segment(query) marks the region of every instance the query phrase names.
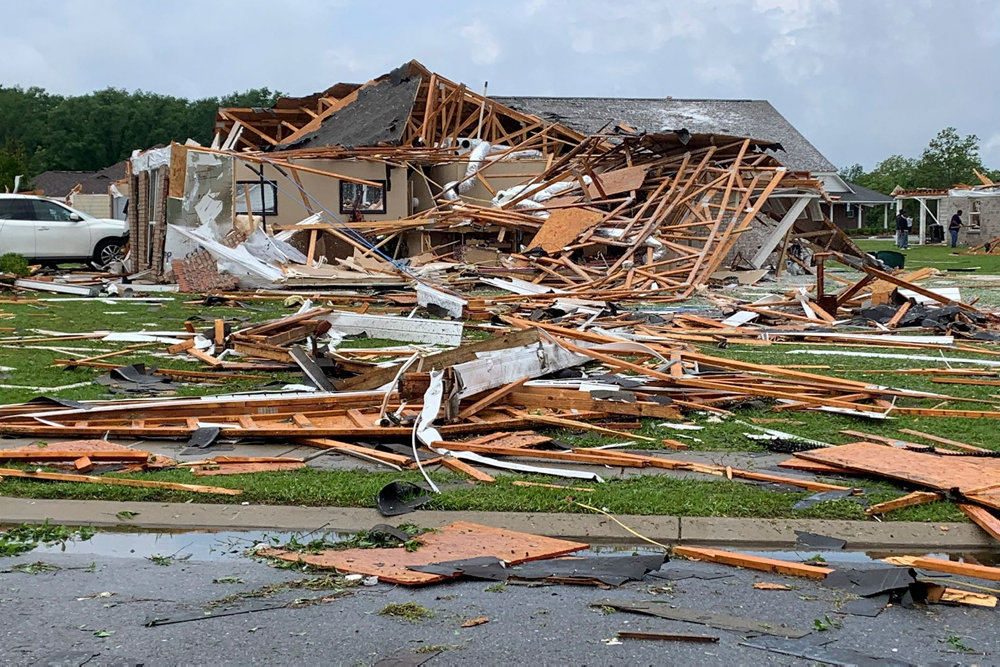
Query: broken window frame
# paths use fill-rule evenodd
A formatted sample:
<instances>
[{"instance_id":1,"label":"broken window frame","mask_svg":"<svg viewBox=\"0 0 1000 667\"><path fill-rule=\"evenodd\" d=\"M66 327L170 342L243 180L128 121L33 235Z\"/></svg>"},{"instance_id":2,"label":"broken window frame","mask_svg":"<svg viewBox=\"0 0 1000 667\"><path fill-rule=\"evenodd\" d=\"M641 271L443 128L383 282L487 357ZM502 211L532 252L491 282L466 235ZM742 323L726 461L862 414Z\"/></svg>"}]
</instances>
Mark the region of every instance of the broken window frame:
<instances>
[{"instance_id":1,"label":"broken window frame","mask_svg":"<svg viewBox=\"0 0 1000 667\"><path fill-rule=\"evenodd\" d=\"M974 231L978 232L981 228L981 201L976 198L972 198L969 203L968 226L968 231Z\"/></svg>"},{"instance_id":2,"label":"broken window frame","mask_svg":"<svg viewBox=\"0 0 1000 667\"><path fill-rule=\"evenodd\" d=\"M362 188L362 193L376 189L372 186L341 180L339 189L340 197L339 210L341 215L351 215L354 211L353 202L356 196L354 193L356 188ZM377 209L369 208L359 208L358 212L364 214L383 214L387 213L387 206L386 195L388 190L387 185L387 180L383 179L368 179L380 185L382 195L381 200L381 207Z\"/></svg>"},{"instance_id":3,"label":"broken window frame","mask_svg":"<svg viewBox=\"0 0 1000 667\"><path fill-rule=\"evenodd\" d=\"M252 215L278 215L278 192L277 185L271 181L249 180L236 181L235 213L246 215L246 200L248 196L251 201ZM265 194L265 188L269 189L271 193L270 202ZM259 198L254 194L253 186L262 194ZM251 187L248 194L244 194L247 187Z\"/></svg>"}]
</instances>

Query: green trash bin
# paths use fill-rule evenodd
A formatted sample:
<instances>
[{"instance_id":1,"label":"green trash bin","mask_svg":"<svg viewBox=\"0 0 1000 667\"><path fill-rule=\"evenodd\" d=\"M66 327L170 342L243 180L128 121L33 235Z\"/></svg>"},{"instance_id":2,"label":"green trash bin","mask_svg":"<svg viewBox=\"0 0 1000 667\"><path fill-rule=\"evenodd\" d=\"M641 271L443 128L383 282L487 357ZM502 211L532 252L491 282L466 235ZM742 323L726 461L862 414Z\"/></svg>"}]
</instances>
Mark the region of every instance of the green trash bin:
<instances>
[{"instance_id":1,"label":"green trash bin","mask_svg":"<svg viewBox=\"0 0 1000 667\"><path fill-rule=\"evenodd\" d=\"M882 250L875 253L876 258L889 267L897 269L904 269L905 255L899 252L887 250Z\"/></svg>"}]
</instances>

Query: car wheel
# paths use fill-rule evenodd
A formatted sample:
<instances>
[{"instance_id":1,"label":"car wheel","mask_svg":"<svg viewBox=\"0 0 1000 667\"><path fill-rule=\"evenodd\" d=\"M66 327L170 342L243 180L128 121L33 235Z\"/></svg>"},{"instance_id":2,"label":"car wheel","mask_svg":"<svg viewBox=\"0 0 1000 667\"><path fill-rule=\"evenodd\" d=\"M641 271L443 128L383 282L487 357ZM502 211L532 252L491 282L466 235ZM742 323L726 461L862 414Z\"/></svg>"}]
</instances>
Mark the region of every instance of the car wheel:
<instances>
[{"instance_id":1,"label":"car wheel","mask_svg":"<svg viewBox=\"0 0 1000 667\"><path fill-rule=\"evenodd\" d=\"M123 243L118 239L105 239L99 243L95 248L93 256L93 261L96 266L101 269L106 269L113 261L122 261L124 258L124 252Z\"/></svg>"}]
</instances>

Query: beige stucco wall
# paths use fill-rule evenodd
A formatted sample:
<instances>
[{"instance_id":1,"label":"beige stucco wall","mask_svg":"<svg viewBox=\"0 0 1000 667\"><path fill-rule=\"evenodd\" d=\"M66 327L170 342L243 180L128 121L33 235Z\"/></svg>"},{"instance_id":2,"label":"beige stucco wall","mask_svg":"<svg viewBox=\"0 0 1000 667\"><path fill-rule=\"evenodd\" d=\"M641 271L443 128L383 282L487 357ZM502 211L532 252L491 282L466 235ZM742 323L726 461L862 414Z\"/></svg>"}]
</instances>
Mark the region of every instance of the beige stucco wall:
<instances>
[{"instance_id":1,"label":"beige stucco wall","mask_svg":"<svg viewBox=\"0 0 1000 667\"><path fill-rule=\"evenodd\" d=\"M107 218L111 217L111 197L107 194L78 194L73 196L70 206L80 211L98 218Z\"/></svg>"},{"instance_id":2,"label":"beige stucco wall","mask_svg":"<svg viewBox=\"0 0 1000 667\"><path fill-rule=\"evenodd\" d=\"M394 220L407 217L410 213L410 200L406 169L395 167L386 168L382 163L354 160L300 159L295 163L313 169L373 181L388 180L385 213L363 213L364 220ZM267 224L291 225L309 216L297 185L289 170L282 168L289 176L282 175L274 166L264 165L264 177L275 182L278 186L276 215L267 214ZM344 221L350 216L340 212L340 180L334 177L300 171L299 176L303 189L323 208ZM236 181L259 181L258 175L251 170L247 163L237 160ZM320 211L314 202L314 209Z\"/></svg>"}]
</instances>

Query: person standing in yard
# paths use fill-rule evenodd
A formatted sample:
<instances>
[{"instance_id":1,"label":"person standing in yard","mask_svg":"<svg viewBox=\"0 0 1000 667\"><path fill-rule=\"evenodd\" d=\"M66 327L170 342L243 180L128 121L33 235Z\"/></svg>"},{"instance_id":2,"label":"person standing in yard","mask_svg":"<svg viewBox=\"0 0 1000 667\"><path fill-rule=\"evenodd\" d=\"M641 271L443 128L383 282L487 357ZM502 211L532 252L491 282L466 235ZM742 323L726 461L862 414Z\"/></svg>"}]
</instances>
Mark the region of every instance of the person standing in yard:
<instances>
[{"instance_id":1,"label":"person standing in yard","mask_svg":"<svg viewBox=\"0 0 1000 667\"><path fill-rule=\"evenodd\" d=\"M896 219L896 244L899 249L908 249L908 240L909 228L907 220L903 212L900 211Z\"/></svg>"},{"instance_id":2,"label":"person standing in yard","mask_svg":"<svg viewBox=\"0 0 1000 667\"><path fill-rule=\"evenodd\" d=\"M951 247L957 247L957 244L959 229L965 225L962 223L961 216L964 210L959 210L950 218L949 229L951 243Z\"/></svg>"}]
</instances>

